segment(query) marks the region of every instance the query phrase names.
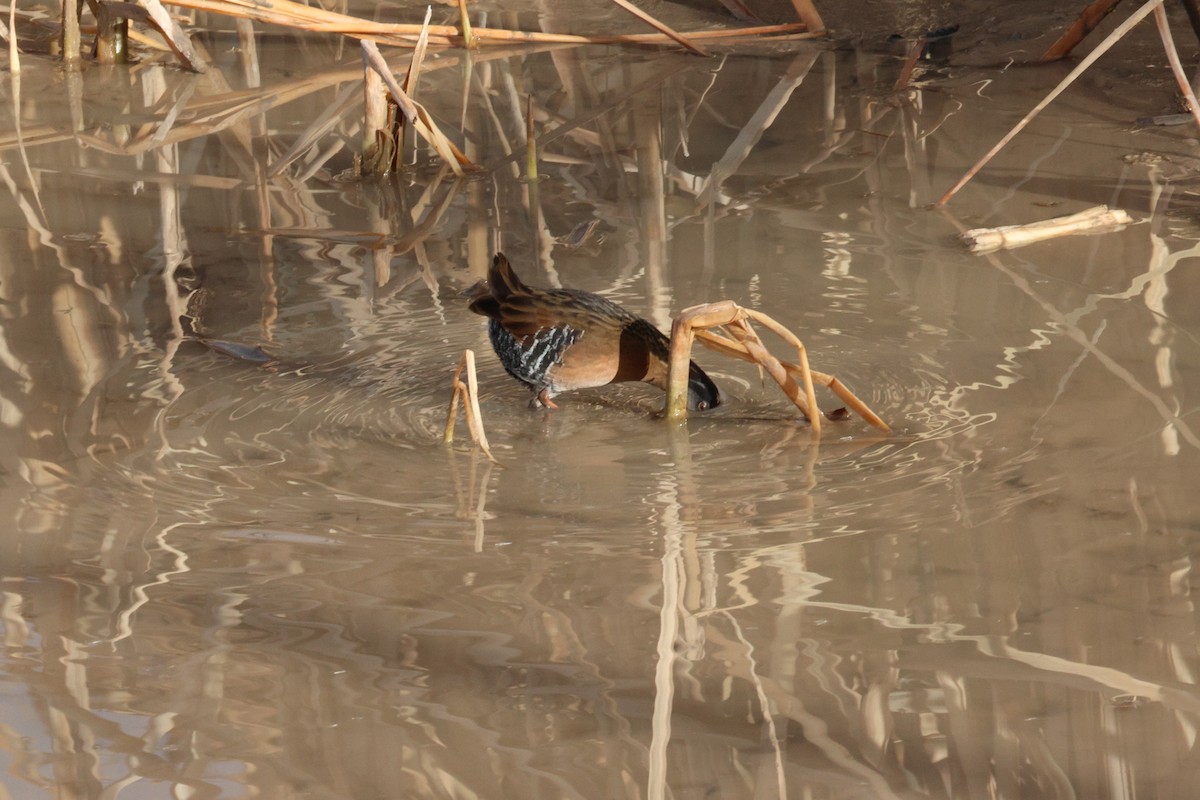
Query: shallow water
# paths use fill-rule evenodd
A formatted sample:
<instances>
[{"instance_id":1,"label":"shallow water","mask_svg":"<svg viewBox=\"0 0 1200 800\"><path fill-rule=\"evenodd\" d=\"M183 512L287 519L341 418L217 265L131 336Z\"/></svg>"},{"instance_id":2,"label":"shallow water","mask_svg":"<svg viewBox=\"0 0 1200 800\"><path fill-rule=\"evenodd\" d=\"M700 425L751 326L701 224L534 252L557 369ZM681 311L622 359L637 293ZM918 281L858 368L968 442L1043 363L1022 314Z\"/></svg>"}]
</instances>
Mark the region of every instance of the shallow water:
<instances>
[{"instance_id":1,"label":"shallow water","mask_svg":"<svg viewBox=\"0 0 1200 800\"><path fill-rule=\"evenodd\" d=\"M1134 118L1172 111L1173 88L1154 39L1134 39L1068 91L942 211L928 206L1068 71L1068 67L993 69L1007 49L964 30L960 59L920 67L911 89L893 91L901 61L892 53L804 44L731 50L710 58L600 48L514 51L467 65L453 51L427 68L419 97L485 172L457 182L424 149L398 178L359 181L345 175L357 143L358 54L327 39L260 41L260 90L227 33L207 39L230 88L156 62L64 74L52 60L28 55L18 88L8 79L0 215L0 555L0 797L538 798L542 797L1191 798L1200 703L1193 559L1199 556L1200 322L1192 128L1136 128ZM798 330L816 367L839 376L894 426L885 438L857 419L828 424L820 441L754 369L709 352L696 353L728 397L723 407L674 428L656 417L661 394L629 385L562 396L556 413L529 411L526 391L504 374L461 296L501 246L529 283L598 290L665 327L680 308L727 297ZM960 228L1035 221L1103 202L1129 210L1136 224L981 257L955 239ZM498 465L471 449L464 428L451 448L441 442L452 371L465 347L479 354L482 411ZM524 97L534 96L542 173L534 188L523 178ZM315 118L344 102L345 115L291 165L279 161ZM204 347L204 338L260 347L275 359L258 366ZM20 88L21 155L11 101Z\"/></svg>"}]
</instances>

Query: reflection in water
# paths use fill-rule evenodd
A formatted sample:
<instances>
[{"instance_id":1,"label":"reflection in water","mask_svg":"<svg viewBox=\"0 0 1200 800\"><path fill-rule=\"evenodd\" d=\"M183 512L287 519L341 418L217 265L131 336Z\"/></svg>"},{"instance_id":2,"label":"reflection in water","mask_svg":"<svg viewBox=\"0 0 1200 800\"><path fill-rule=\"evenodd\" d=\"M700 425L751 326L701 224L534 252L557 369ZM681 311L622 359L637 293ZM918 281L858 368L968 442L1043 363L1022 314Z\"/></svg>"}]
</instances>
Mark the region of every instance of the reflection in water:
<instances>
[{"instance_id":1,"label":"reflection in water","mask_svg":"<svg viewBox=\"0 0 1200 800\"><path fill-rule=\"evenodd\" d=\"M1087 103L1047 111L943 216L924 209L1056 76L1013 69L1003 90L980 91L981 72L921 66L907 94L894 93L897 59L860 50L730 53L719 59L562 48L442 56L428 64L421 97L485 172L460 181L418 148L401 176L364 182L346 177L358 134L358 62L317 36L246 53L204 78L147 63L64 75L48 60L27 58L0 174L12 201L0 205L0 504L10 525L0 537L0 795L15 797L1000 797L1190 797L1200 700L1191 560L1197 551L1196 418L1189 394L1200 373L1193 291L1191 208L1169 160L1096 155L1183 150L1177 131L1128 132L1122 114L1148 100L1081 83ZM494 358L481 358L482 405L498 467L468 448L440 445L451 375L465 346L490 354L484 330L459 297L500 246L545 281L601 292L662 324L684 306L729 297L802 331L809 351L894 424L886 439L857 421L832 424L819 444L751 369L705 352L696 356L732 394L724 407L677 428L653 417L662 395L635 385L577 394L556 413L531 413ZM976 258L950 244L957 225L1030 220L1056 205L1122 204L1150 221L1119 233ZM528 106L538 133L541 180L531 187L520 171Z\"/></svg>"}]
</instances>

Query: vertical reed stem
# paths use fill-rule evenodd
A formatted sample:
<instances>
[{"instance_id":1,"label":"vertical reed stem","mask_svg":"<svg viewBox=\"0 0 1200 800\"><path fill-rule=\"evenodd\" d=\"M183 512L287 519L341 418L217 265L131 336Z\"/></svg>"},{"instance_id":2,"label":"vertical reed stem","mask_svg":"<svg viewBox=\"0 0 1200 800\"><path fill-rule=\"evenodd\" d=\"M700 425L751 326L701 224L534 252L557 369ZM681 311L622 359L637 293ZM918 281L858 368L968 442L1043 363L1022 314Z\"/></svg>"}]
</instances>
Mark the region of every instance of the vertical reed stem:
<instances>
[{"instance_id":1,"label":"vertical reed stem","mask_svg":"<svg viewBox=\"0 0 1200 800\"><path fill-rule=\"evenodd\" d=\"M689 323L677 317L672 325L670 344L670 356L668 364L667 393L665 413L668 421L684 421L688 416L688 387L690 356L694 338L694 331Z\"/></svg>"},{"instance_id":2,"label":"vertical reed stem","mask_svg":"<svg viewBox=\"0 0 1200 800\"><path fill-rule=\"evenodd\" d=\"M537 182L538 176L537 145L534 124L532 101L532 96L527 97L526 162L526 169L527 179L531 182Z\"/></svg>"},{"instance_id":3,"label":"vertical reed stem","mask_svg":"<svg viewBox=\"0 0 1200 800\"><path fill-rule=\"evenodd\" d=\"M79 15L80 11L79 0L63 0L62 10L62 27L61 42L64 62L71 66L78 63L81 47L81 38L79 24Z\"/></svg>"}]
</instances>

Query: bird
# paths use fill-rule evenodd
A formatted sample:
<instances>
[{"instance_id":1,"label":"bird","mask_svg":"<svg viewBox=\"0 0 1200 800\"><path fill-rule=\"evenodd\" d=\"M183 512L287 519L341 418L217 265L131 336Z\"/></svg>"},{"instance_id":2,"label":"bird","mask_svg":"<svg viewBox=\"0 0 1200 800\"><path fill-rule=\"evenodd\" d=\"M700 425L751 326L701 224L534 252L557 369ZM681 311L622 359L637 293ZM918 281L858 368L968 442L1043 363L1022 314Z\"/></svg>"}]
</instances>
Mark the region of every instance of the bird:
<instances>
[{"instance_id":1,"label":"bird","mask_svg":"<svg viewBox=\"0 0 1200 800\"><path fill-rule=\"evenodd\" d=\"M465 291L469 310L488 318L489 339L506 372L531 390L530 408L557 409L553 398L563 392L629 381L643 381L666 391L670 340L651 323L600 295L576 289L550 289L527 286L518 276L503 253L496 252L486 277ZM719 406L723 399L716 385L694 361L689 363L688 406L691 411L703 411Z\"/></svg>"}]
</instances>

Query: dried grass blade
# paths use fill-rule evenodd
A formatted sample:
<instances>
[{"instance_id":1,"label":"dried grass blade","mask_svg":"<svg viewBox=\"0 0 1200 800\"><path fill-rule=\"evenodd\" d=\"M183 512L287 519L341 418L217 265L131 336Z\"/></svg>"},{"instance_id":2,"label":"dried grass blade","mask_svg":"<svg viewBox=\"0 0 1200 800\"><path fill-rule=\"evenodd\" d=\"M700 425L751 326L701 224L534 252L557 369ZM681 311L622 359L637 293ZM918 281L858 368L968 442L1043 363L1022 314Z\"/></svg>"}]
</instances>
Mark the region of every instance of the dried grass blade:
<instances>
[{"instance_id":1,"label":"dried grass blade","mask_svg":"<svg viewBox=\"0 0 1200 800\"><path fill-rule=\"evenodd\" d=\"M409 69L404 82L404 88L410 97L415 97L417 84L425 56L429 39L429 25L432 11L431 6L427 6L426 14L410 62Z\"/></svg>"},{"instance_id":2,"label":"dried grass blade","mask_svg":"<svg viewBox=\"0 0 1200 800\"><path fill-rule=\"evenodd\" d=\"M689 39L642 10L627 0L612 0L612 2L629 12L695 54L707 56L707 52L693 43Z\"/></svg>"},{"instance_id":3,"label":"dried grass blade","mask_svg":"<svg viewBox=\"0 0 1200 800\"><path fill-rule=\"evenodd\" d=\"M426 13L423 24L410 60L403 87L408 96L415 100L416 90L426 53L429 40L429 25L433 7L427 6ZM402 116L398 121L397 148L397 163L401 162L403 158L403 152L406 146L406 124L407 118Z\"/></svg>"},{"instance_id":4,"label":"dried grass blade","mask_svg":"<svg viewBox=\"0 0 1200 800\"><path fill-rule=\"evenodd\" d=\"M939 199L935 206L944 206L984 166L1047 106L1085 71L1093 63L1137 24L1161 4L1164 0L1149 0L1119 26L1090 53L1079 64L1071 73L1016 125Z\"/></svg>"},{"instance_id":5,"label":"dried grass blade","mask_svg":"<svg viewBox=\"0 0 1200 800\"><path fill-rule=\"evenodd\" d=\"M526 179L531 182L536 182L538 178L537 138L534 124L533 101L532 94L526 97Z\"/></svg>"}]
</instances>

